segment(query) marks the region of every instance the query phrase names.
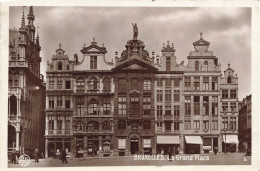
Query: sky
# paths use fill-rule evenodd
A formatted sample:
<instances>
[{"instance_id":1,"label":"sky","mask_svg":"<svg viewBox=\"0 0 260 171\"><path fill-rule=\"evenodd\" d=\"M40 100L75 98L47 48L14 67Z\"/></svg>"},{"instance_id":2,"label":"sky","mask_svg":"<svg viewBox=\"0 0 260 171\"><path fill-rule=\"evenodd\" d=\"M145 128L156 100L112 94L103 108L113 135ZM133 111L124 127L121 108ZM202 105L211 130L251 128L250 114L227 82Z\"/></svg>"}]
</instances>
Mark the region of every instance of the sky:
<instances>
[{"instance_id":1,"label":"sky","mask_svg":"<svg viewBox=\"0 0 260 171\"><path fill-rule=\"evenodd\" d=\"M94 37L100 47L103 43L107 50L106 59L108 61L114 60L116 50L120 54L125 48L126 42L132 38L133 34L132 23L137 23L138 27L138 39L143 41L146 49L150 55L154 51L156 55L161 55L161 51L163 44L169 41L174 44L176 50L175 55L177 59L177 64L184 60L186 66L188 53L194 50L193 42L199 40L201 31L203 34L203 38L211 43L209 48L219 60L222 72L227 69L228 63L230 63L230 67L237 73L239 80L239 93L238 95L240 100L251 93L251 8L204 7L202 8L188 7L34 7L34 11L35 19L34 24L39 26L38 32L40 39L42 63L41 64L41 73L45 76L47 61L51 61L52 56L58 48L59 43L71 60L76 52L80 61L84 55L80 51L84 45L89 46ZM9 28L20 28L23 7L10 7L9 20ZM25 19L29 12L29 7L25 7Z\"/></svg>"}]
</instances>

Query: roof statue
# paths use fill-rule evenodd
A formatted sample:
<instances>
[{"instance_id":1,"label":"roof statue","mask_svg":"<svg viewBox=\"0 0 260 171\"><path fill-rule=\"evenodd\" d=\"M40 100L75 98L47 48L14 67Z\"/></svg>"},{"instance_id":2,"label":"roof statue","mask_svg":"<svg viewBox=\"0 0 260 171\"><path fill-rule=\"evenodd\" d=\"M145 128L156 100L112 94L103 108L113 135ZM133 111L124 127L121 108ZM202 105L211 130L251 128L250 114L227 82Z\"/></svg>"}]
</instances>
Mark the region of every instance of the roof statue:
<instances>
[{"instance_id":1,"label":"roof statue","mask_svg":"<svg viewBox=\"0 0 260 171\"><path fill-rule=\"evenodd\" d=\"M132 22L133 28L133 40L137 40L138 34L138 30L136 22L134 25Z\"/></svg>"}]
</instances>

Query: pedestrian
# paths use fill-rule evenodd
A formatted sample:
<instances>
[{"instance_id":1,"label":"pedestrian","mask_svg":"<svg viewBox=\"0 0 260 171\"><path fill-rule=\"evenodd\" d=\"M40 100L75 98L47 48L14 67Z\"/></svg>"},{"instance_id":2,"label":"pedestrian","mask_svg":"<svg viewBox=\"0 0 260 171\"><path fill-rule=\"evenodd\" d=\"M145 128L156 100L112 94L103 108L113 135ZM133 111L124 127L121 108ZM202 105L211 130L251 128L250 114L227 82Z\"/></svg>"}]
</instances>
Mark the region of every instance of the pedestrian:
<instances>
[{"instance_id":1,"label":"pedestrian","mask_svg":"<svg viewBox=\"0 0 260 171\"><path fill-rule=\"evenodd\" d=\"M170 147L168 149L169 161L172 161L172 151Z\"/></svg>"},{"instance_id":2,"label":"pedestrian","mask_svg":"<svg viewBox=\"0 0 260 171\"><path fill-rule=\"evenodd\" d=\"M66 155L67 155L65 150L66 149L62 150L61 157L62 161L62 165L65 161L65 163L69 163L67 161Z\"/></svg>"},{"instance_id":3,"label":"pedestrian","mask_svg":"<svg viewBox=\"0 0 260 171\"><path fill-rule=\"evenodd\" d=\"M39 154L38 149L35 149L34 154L35 159L35 163L39 163Z\"/></svg>"},{"instance_id":4,"label":"pedestrian","mask_svg":"<svg viewBox=\"0 0 260 171\"><path fill-rule=\"evenodd\" d=\"M11 162L12 164L16 164L16 151L14 149L11 155Z\"/></svg>"},{"instance_id":5,"label":"pedestrian","mask_svg":"<svg viewBox=\"0 0 260 171\"><path fill-rule=\"evenodd\" d=\"M216 155L218 151L218 147L216 145L213 150L213 151L215 154Z\"/></svg>"}]
</instances>

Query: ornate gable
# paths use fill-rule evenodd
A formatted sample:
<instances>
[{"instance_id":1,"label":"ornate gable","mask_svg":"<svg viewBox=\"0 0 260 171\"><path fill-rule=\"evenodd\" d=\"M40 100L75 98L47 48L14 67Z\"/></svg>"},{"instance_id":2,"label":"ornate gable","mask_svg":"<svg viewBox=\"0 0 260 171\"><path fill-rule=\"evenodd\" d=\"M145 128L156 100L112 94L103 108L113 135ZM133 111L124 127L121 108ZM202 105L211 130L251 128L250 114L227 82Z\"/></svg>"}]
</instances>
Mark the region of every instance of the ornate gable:
<instances>
[{"instance_id":1,"label":"ornate gable","mask_svg":"<svg viewBox=\"0 0 260 171\"><path fill-rule=\"evenodd\" d=\"M107 53L107 51L105 47L101 47L97 45L97 42L95 42L95 38L93 38L93 42L91 42L91 45L87 47L85 47L85 43L83 49L80 51L84 54L93 54L91 53L103 54Z\"/></svg>"}]
</instances>

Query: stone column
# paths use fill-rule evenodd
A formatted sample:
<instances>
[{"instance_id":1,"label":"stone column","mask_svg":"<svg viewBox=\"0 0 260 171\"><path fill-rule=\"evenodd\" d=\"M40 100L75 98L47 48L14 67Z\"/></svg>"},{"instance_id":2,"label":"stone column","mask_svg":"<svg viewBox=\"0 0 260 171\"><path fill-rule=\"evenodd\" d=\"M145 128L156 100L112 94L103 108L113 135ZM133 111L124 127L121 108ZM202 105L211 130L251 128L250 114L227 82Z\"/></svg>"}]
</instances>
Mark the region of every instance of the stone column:
<instances>
[{"instance_id":1,"label":"stone column","mask_svg":"<svg viewBox=\"0 0 260 171\"><path fill-rule=\"evenodd\" d=\"M19 135L20 131L16 131L16 150L19 151Z\"/></svg>"},{"instance_id":2,"label":"stone column","mask_svg":"<svg viewBox=\"0 0 260 171\"><path fill-rule=\"evenodd\" d=\"M8 97L8 116L12 115L10 113L10 99Z\"/></svg>"},{"instance_id":3,"label":"stone column","mask_svg":"<svg viewBox=\"0 0 260 171\"><path fill-rule=\"evenodd\" d=\"M182 134L180 137L180 149L179 153L182 154L184 154L185 149L184 142L184 137Z\"/></svg>"},{"instance_id":4,"label":"stone column","mask_svg":"<svg viewBox=\"0 0 260 171\"><path fill-rule=\"evenodd\" d=\"M45 142L45 158L48 158L48 139L46 137Z\"/></svg>"}]
</instances>

